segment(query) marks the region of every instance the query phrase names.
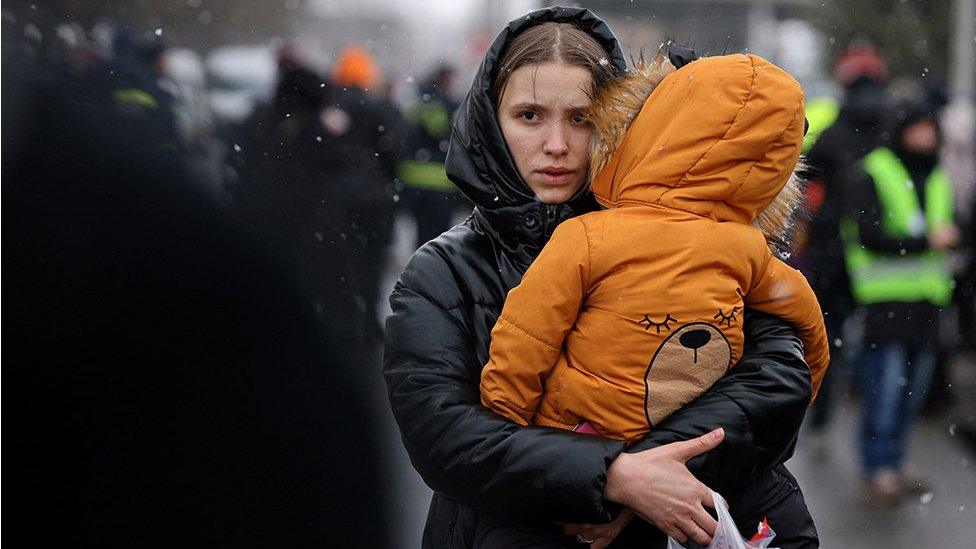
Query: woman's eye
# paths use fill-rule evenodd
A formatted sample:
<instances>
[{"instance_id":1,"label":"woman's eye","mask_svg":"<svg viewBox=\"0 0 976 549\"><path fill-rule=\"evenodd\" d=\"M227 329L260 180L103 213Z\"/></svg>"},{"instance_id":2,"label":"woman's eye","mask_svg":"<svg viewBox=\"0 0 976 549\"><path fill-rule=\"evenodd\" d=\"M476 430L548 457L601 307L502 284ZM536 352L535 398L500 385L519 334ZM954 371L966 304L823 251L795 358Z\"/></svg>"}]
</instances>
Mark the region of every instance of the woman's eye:
<instances>
[{"instance_id":1,"label":"woman's eye","mask_svg":"<svg viewBox=\"0 0 976 549\"><path fill-rule=\"evenodd\" d=\"M530 111L520 113L519 117L526 121L535 121L539 118L537 114Z\"/></svg>"},{"instance_id":2,"label":"woman's eye","mask_svg":"<svg viewBox=\"0 0 976 549\"><path fill-rule=\"evenodd\" d=\"M571 117L571 121L575 124L583 124L587 122L587 118L585 115L581 114L576 114Z\"/></svg>"}]
</instances>

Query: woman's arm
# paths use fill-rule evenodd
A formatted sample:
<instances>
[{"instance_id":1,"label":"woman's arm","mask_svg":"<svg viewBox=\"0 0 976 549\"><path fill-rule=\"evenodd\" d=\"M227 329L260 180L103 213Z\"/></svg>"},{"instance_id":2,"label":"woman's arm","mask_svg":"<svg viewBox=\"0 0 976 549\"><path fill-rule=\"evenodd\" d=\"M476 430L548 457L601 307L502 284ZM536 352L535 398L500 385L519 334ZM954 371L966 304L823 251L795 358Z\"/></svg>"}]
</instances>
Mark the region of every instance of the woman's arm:
<instances>
[{"instance_id":1,"label":"woman's arm","mask_svg":"<svg viewBox=\"0 0 976 549\"><path fill-rule=\"evenodd\" d=\"M479 383L481 366L462 317L444 301L432 298L433 289L457 288L450 268L438 252L429 245L416 253L391 295L392 316L388 318L384 367L391 405L413 465L432 489L458 502L527 518L534 517L566 522L595 523L610 520L603 498L607 468L623 449L623 443L544 428L524 428L489 411L480 404Z\"/></svg>"},{"instance_id":2,"label":"woman's arm","mask_svg":"<svg viewBox=\"0 0 976 549\"><path fill-rule=\"evenodd\" d=\"M802 273L772 255L767 249L767 261L756 282L745 297L745 305L761 312L770 314L788 321L801 339L804 347L804 358L811 371L812 389L815 398L830 362L829 344L823 314L815 293Z\"/></svg>"},{"instance_id":3,"label":"woman's arm","mask_svg":"<svg viewBox=\"0 0 976 549\"><path fill-rule=\"evenodd\" d=\"M812 394L810 369L804 361L802 345L786 322L762 313L747 310L745 325L746 343L743 356L739 363L705 393L664 420L642 440L631 446L627 451L633 453L681 440L688 440L706 433L717 427L725 428L725 440L717 449L687 461L687 466L703 483L732 500L758 475L787 459L792 453L796 437Z\"/></svg>"}]
</instances>

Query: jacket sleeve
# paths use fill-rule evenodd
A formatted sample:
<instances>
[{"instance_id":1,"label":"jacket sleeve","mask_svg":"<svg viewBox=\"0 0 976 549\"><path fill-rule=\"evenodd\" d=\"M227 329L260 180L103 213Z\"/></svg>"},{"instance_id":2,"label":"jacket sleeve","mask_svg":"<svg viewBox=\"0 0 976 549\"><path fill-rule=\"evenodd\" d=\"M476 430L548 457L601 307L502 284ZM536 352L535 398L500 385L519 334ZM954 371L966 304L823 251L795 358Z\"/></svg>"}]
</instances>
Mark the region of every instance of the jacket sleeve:
<instances>
[{"instance_id":1,"label":"jacket sleeve","mask_svg":"<svg viewBox=\"0 0 976 549\"><path fill-rule=\"evenodd\" d=\"M546 380L560 354L566 337L575 324L587 285L588 249L584 225L577 218L560 225L535 261L526 272L520 284L509 292L500 316L492 331L489 360L481 375L481 399L484 404L498 413L522 425L528 425L535 414L542 396Z\"/></svg>"},{"instance_id":2,"label":"jacket sleeve","mask_svg":"<svg viewBox=\"0 0 976 549\"><path fill-rule=\"evenodd\" d=\"M812 394L810 370L804 360L802 345L786 322L763 313L746 309L744 354L737 365L703 394L659 423L644 439L632 445L627 451L636 452L680 440L686 440L702 435L717 427L723 427L726 435L722 444L714 450L687 461L687 467L704 483L733 501L754 478L789 458Z\"/></svg>"},{"instance_id":3,"label":"jacket sleeve","mask_svg":"<svg viewBox=\"0 0 976 549\"><path fill-rule=\"evenodd\" d=\"M817 298L805 277L800 272L774 257L767 251L768 259L755 284L746 297L745 301L748 307L777 316L789 322L798 333L804 347L804 357L811 370L812 391L815 398L830 361L829 354L829 343L822 312Z\"/></svg>"},{"instance_id":4,"label":"jacket sleeve","mask_svg":"<svg viewBox=\"0 0 976 549\"><path fill-rule=\"evenodd\" d=\"M428 244L414 255L391 296L392 313L387 322L384 368L391 406L412 464L432 489L457 502L525 518L582 523L606 522L611 519L603 499L607 468L624 447L623 443L546 428L522 427L488 410L480 404L479 384L481 368L469 330L459 313L430 295L436 288L457 287L450 267Z\"/></svg>"}]
</instances>

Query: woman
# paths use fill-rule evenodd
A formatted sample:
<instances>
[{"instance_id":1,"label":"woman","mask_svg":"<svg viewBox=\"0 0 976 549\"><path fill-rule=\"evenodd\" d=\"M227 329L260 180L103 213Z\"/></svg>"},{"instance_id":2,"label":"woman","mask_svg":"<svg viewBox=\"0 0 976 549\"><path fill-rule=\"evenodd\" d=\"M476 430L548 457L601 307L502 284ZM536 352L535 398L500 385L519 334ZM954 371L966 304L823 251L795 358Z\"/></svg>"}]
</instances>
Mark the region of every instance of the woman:
<instances>
[{"instance_id":1,"label":"woman","mask_svg":"<svg viewBox=\"0 0 976 549\"><path fill-rule=\"evenodd\" d=\"M802 359L802 348L785 324L770 317L748 316L746 352L737 366L704 395L673 414L635 445L543 428L522 428L480 406L479 384L481 367L487 360L490 332L506 298L560 221L597 208L584 186L590 133L583 120L591 88L626 68L622 51L607 26L585 9L548 7L511 22L490 47L456 121L447 162L448 175L477 206L471 218L421 248L406 267L391 298L393 313L388 321L384 370L393 409L412 463L435 492L424 535L424 547L519 546L520 539L494 537L504 521L524 523L534 541L542 531L549 534L552 547L573 542L552 523L577 523L565 531L585 543L596 529L584 525L610 522L621 504L677 539L707 542L715 524L702 516L708 486L728 497L734 510L754 507L739 504L759 498L803 498L781 464L789 454L811 393L809 371ZM563 31L511 48L516 37L546 22L569 23L597 42L596 51ZM664 535L636 520L617 539L621 546L632 540L645 546ZM794 547L816 545L813 523ZM546 50L560 51L558 71L546 64ZM763 516L736 516L738 523L753 528Z\"/></svg>"}]
</instances>

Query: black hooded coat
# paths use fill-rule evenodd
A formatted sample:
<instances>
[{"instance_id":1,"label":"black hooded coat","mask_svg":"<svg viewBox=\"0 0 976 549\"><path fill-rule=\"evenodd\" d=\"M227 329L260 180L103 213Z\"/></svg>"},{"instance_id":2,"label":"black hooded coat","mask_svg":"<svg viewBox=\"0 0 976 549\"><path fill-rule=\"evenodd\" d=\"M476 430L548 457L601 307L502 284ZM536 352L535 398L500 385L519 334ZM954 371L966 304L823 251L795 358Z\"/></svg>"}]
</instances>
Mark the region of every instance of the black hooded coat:
<instances>
[{"instance_id":1,"label":"black hooded coat","mask_svg":"<svg viewBox=\"0 0 976 549\"><path fill-rule=\"evenodd\" d=\"M528 521L594 523L609 521L614 506L603 498L608 466L623 451L639 451L704 434L717 426L725 427L726 439L718 449L687 462L692 473L732 501L759 475L767 473L790 455L811 394L810 377L800 343L784 322L757 314L746 316L746 350L739 364L703 395L666 419L642 440L628 448L623 442L545 428L523 428L480 405L480 371L487 361L491 331L507 296L560 222L598 207L586 189L564 205L540 204L520 176L500 130L489 93L502 54L516 33L545 21L570 22L594 36L610 54L610 61L621 71L626 70L625 56L609 28L586 9L554 7L535 11L510 23L493 42L458 113L447 159L447 175L476 206L470 218L419 249L406 266L390 299L393 312L387 322L384 368L392 408L412 463L434 493L424 535L424 547L470 547L479 511L504 514Z\"/></svg>"}]
</instances>

